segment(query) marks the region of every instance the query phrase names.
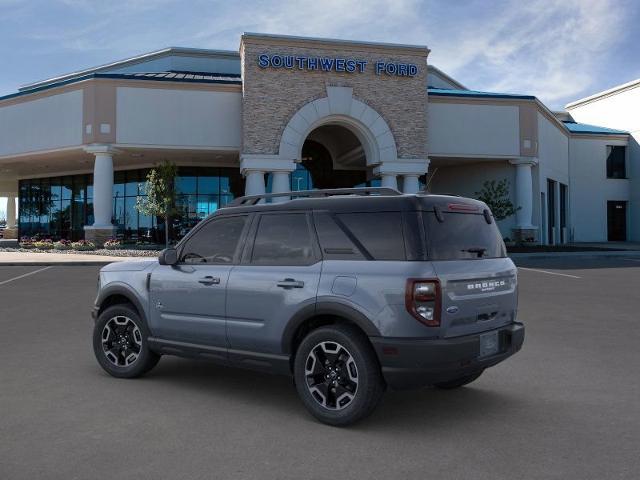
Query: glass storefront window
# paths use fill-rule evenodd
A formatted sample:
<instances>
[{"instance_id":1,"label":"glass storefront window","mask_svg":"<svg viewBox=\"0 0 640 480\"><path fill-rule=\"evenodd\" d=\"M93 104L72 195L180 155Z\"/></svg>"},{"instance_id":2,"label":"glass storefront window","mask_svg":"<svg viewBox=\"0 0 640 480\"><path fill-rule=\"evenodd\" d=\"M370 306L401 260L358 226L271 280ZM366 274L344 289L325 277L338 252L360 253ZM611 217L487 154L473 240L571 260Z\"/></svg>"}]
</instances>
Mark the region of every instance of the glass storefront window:
<instances>
[{"instance_id":1,"label":"glass storefront window","mask_svg":"<svg viewBox=\"0 0 640 480\"><path fill-rule=\"evenodd\" d=\"M93 176L89 174L71 176L21 180L19 187L19 227L21 236L39 236L56 240L60 238L75 240L83 238L85 225L93 225ZM170 238L175 241L181 238L200 221L244 192L244 182L237 168L189 168L178 168L176 187L180 193L177 203L179 214L170 222ZM164 243L164 219L146 216L139 213L135 207L138 196L144 195L148 169L115 172L112 205L116 237L128 242Z\"/></svg>"}]
</instances>

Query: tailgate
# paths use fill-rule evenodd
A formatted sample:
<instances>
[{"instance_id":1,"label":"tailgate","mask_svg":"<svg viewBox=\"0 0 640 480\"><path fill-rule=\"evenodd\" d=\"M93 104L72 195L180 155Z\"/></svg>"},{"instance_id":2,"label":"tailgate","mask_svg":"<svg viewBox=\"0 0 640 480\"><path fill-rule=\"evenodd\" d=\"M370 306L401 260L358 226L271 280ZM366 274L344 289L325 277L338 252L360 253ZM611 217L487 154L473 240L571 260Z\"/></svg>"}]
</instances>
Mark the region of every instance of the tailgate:
<instances>
[{"instance_id":1,"label":"tailgate","mask_svg":"<svg viewBox=\"0 0 640 480\"><path fill-rule=\"evenodd\" d=\"M454 337L472 334L494 329L515 321L517 308L517 270L510 258L494 258L490 259L433 261L432 264L441 283L442 301L441 324L441 333L443 337Z\"/></svg>"}]
</instances>

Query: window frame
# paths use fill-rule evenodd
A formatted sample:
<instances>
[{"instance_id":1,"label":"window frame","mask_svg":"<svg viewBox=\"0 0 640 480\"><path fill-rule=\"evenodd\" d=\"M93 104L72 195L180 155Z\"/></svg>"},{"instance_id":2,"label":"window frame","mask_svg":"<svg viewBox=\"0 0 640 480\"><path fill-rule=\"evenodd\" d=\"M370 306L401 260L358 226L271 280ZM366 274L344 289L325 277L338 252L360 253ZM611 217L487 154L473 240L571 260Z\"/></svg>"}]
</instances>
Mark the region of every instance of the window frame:
<instances>
[{"instance_id":1,"label":"window frame","mask_svg":"<svg viewBox=\"0 0 640 480\"><path fill-rule=\"evenodd\" d=\"M302 267L314 265L322 260L322 256L316 230L313 224L313 220L311 211L303 210L284 210L280 211L267 211L254 214L251 225L246 237L245 246L241 259L240 264L255 267L260 267L271 268L280 266L287 267ZM312 246L312 256L308 263L281 263L269 265L253 263L252 259L259 226L263 217L273 215L279 216L291 214L304 215Z\"/></svg>"},{"instance_id":2,"label":"window frame","mask_svg":"<svg viewBox=\"0 0 640 480\"><path fill-rule=\"evenodd\" d=\"M608 180L629 180L628 172L629 174L628 155L628 150L627 145L613 145L607 144L605 151L605 178ZM614 176L609 176L609 158L612 151L614 147L618 147L624 149L623 162L623 166L624 170L623 172L623 176L618 177ZM614 169L612 167L612 174Z\"/></svg>"},{"instance_id":3,"label":"window frame","mask_svg":"<svg viewBox=\"0 0 640 480\"><path fill-rule=\"evenodd\" d=\"M176 246L178 261L176 265L185 266L230 266L239 265L246 242L249 230L253 223L253 215L248 213L237 213L239 214L218 215L202 221L193 228ZM191 238L198 234L199 231L212 223L235 217L246 217L245 224L240 235L231 263L216 262L212 263L189 263L181 261L182 256L184 249Z\"/></svg>"}]
</instances>

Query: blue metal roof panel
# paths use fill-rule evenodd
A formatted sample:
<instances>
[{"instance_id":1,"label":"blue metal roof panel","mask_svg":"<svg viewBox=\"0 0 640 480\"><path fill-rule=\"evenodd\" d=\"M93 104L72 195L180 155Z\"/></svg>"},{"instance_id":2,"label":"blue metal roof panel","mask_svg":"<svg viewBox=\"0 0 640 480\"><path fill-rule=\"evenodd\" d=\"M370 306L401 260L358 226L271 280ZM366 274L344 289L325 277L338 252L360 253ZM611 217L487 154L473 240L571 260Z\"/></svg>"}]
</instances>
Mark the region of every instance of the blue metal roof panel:
<instances>
[{"instance_id":1,"label":"blue metal roof panel","mask_svg":"<svg viewBox=\"0 0 640 480\"><path fill-rule=\"evenodd\" d=\"M202 73L190 74L186 72L153 72L149 73L130 73L126 74L104 73L94 73L83 76L44 85L43 86L21 91L3 96L0 96L0 101L13 98L25 96L34 93L95 78L128 79L136 80L161 81L191 83L228 84L236 84L241 85L242 81L240 75L228 74L206 74Z\"/></svg>"},{"instance_id":2,"label":"blue metal roof panel","mask_svg":"<svg viewBox=\"0 0 640 480\"><path fill-rule=\"evenodd\" d=\"M428 88L428 95L445 96L465 97L488 98L501 98L524 99L532 100L537 97L529 95L493 92L489 92L469 90L446 89L434 88Z\"/></svg>"},{"instance_id":3,"label":"blue metal roof panel","mask_svg":"<svg viewBox=\"0 0 640 480\"><path fill-rule=\"evenodd\" d=\"M571 133L588 134L621 135L625 135L630 133L623 130L618 130L609 128L574 122L567 121L563 121L564 125L569 129Z\"/></svg>"}]
</instances>

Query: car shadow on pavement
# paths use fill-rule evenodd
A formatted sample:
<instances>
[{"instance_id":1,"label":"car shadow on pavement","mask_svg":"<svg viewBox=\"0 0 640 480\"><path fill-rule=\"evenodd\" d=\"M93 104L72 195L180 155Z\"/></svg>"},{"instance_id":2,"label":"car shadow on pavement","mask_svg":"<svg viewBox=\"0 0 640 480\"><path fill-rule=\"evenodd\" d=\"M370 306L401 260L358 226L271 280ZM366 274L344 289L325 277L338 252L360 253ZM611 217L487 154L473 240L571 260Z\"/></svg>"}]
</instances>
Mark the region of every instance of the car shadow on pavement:
<instances>
[{"instance_id":1,"label":"car shadow on pavement","mask_svg":"<svg viewBox=\"0 0 640 480\"><path fill-rule=\"evenodd\" d=\"M204 361L173 358L163 358L158 366L144 378L148 381L162 384L176 390L178 398L186 392L210 395L214 398L240 402L250 409L259 409L263 415L270 411L296 415L303 419L316 423L306 411L299 399L292 380L288 377L223 366ZM523 400L511 393L483 388L482 378L473 384L456 390L441 390L429 388L407 391L387 391L378 408L371 417L352 427L361 430L400 429L411 430L427 428L451 428L452 424L465 422L476 419L499 416L507 410L520 407Z\"/></svg>"}]
</instances>

